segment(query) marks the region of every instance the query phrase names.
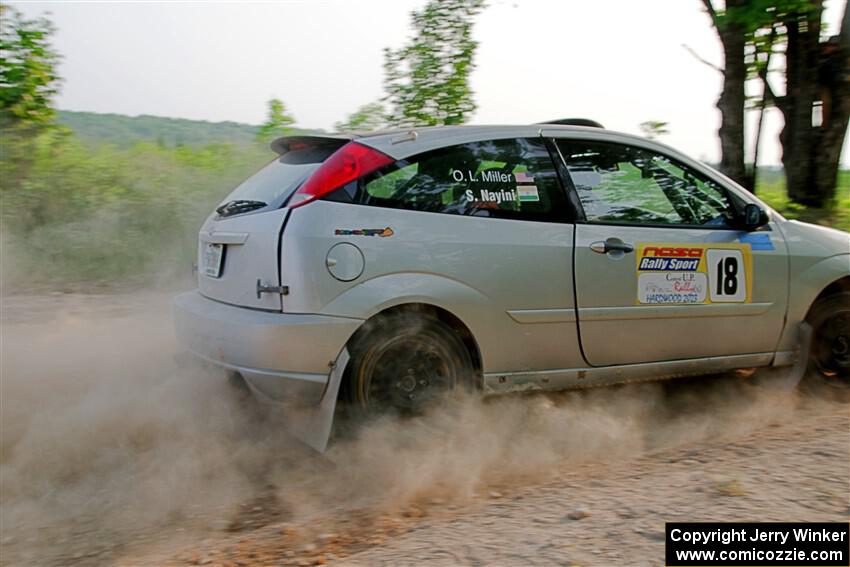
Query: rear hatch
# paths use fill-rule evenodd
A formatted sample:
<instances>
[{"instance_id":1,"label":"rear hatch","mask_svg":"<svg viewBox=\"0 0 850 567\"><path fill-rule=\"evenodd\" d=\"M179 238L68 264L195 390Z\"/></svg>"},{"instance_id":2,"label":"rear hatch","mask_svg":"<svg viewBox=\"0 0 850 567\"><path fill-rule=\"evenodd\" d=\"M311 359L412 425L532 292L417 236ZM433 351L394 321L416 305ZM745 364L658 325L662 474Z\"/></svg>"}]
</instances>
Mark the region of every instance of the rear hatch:
<instances>
[{"instance_id":1,"label":"rear hatch","mask_svg":"<svg viewBox=\"0 0 850 567\"><path fill-rule=\"evenodd\" d=\"M277 139L271 146L279 155L262 169L239 185L214 211L200 229L198 245L198 286L201 294L209 298L234 305L278 311L282 309L281 294L273 292L258 293L258 287L273 288L280 286L280 240L289 211L285 205L290 196L319 166L327 157L348 141L348 137L320 136L297 136Z\"/></svg>"}]
</instances>

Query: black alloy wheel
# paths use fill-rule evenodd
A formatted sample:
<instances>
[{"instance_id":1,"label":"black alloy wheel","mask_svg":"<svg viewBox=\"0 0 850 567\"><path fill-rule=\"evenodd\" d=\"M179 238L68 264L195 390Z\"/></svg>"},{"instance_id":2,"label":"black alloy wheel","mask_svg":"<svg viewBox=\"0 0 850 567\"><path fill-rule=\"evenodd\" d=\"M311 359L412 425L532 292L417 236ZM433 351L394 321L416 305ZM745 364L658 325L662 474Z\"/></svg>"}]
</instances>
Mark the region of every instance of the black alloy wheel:
<instances>
[{"instance_id":1,"label":"black alloy wheel","mask_svg":"<svg viewBox=\"0 0 850 567\"><path fill-rule=\"evenodd\" d=\"M378 318L370 324L354 341L348 381L346 388L348 401L368 414L395 413L401 415L418 415L445 395L471 384L474 371L469 351L454 329L430 314L401 312Z\"/></svg>"},{"instance_id":2,"label":"black alloy wheel","mask_svg":"<svg viewBox=\"0 0 850 567\"><path fill-rule=\"evenodd\" d=\"M824 384L839 388L850 389L850 293L842 292L825 297L815 302L806 319L812 327L812 339L810 354L811 366Z\"/></svg>"}]
</instances>

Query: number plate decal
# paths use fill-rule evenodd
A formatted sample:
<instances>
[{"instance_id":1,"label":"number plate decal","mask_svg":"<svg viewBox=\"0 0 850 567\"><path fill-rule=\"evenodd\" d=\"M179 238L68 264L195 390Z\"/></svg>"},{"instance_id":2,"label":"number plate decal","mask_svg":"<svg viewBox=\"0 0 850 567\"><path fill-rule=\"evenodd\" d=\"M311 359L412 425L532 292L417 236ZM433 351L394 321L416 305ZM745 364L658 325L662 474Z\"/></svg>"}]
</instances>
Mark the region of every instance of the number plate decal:
<instances>
[{"instance_id":1,"label":"number plate decal","mask_svg":"<svg viewBox=\"0 0 850 567\"><path fill-rule=\"evenodd\" d=\"M708 244L643 243L638 245L637 264L637 294L636 303L644 305L679 304L742 303L751 301L752 277L752 261L749 247L741 244Z\"/></svg>"},{"instance_id":2,"label":"number plate decal","mask_svg":"<svg viewBox=\"0 0 850 567\"><path fill-rule=\"evenodd\" d=\"M213 278L218 278L221 273L224 245L216 243L206 243L203 256L203 267L202 267L204 275Z\"/></svg>"},{"instance_id":3,"label":"number plate decal","mask_svg":"<svg viewBox=\"0 0 850 567\"><path fill-rule=\"evenodd\" d=\"M747 275L741 250L707 249L706 254L707 269L709 277L709 285L710 299L711 303L724 302L747 302Z\"/></svg>"}]
</instances>

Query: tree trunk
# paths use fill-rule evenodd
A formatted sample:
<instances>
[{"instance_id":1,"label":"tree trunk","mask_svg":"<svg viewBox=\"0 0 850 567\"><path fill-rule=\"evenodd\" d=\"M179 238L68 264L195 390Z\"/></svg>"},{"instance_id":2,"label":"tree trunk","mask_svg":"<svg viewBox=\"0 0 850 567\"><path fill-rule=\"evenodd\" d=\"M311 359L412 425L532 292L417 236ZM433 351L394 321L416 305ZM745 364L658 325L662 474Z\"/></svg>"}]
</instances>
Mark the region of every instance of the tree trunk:
<instances>
[{"instance_id":1,"label":"tree trunk","mask_svg":"<svg viewBox=\"0 0 850 567\"><path fill-rule=\"evenodd\" d=\"M820 50L819 34L823 0L812 0L812 10L806 15L793 15L784 22L787 30L786 71L786 95L779 100L779 107L783 114L785 124L779 136L783 151L782 160L785 170L788 196L791 200L802 205L820 207L824 205L826 197L819 193L815 178L815 167L817 144L820 134L812 124L812 111L819 94L818 81L818 70Z\"/></svg>"},{"instance_id":2,"label":"tree trunk","mask_svg":"<svg viewBox=\"0 0 850 567\"><path fill-rule=\"evenodd\" d=\"M821 78L820 85L824 114L813 158L815 162L815 185L817 193L826 201L834 199L841 152L850 120L850 7L846 4L840 34L835 42L827 46L826 56L821 62Z\"/></svg>"},{"instance_id":3,"label":"tree trunk","mask_svg":"<svg viewBox=\"0 0 850 567\"><path fill-rule=\"evenodd\" d=\"M776 102L768 82L768 77L774 45L776 37L776 26L771 26L766 57L762 68L758 73L762 81L762 95L757 106L758 110L758 117L754 139L752 169L748 173L748 185L744 186L750 188L751 192L755 194L758 181L758 165L761 139L763 131L763 126L765 113L769 97L772 102Z\"/></svg>"},{"instance_id":4,"label":"tree trunk","mask_svg":"<svg viewBox=\"0 0 850 567\"><path fill-rule=\"evenodd\" d=\"M745 139L744 135L745 85L747 74L745 59L745 35L739 24L727 21L716 22L725 57L723 88L717 104L721 114L721 125L718 132L721 143L721 157L720 168L723 173L742 185L747 185L744 155ZM746 2L743 0L727 0L727 11Z\"/></svg>"},{"instance_id":5,"label":"tree trunk","mask_svg":"<svg viewBox=\"0 0 850 567\"><path fill-rule=\"evenodd\" d=\"M841 152L846 134L850 117L850 88L845 87L841 112L836 112L837 108L833 107L832 120L822 128L817 137L818 141L815 147L814 155L815 169L814 178L815 190L821 203L827 203L835 197Z\"/></svg>"}]
</instances>

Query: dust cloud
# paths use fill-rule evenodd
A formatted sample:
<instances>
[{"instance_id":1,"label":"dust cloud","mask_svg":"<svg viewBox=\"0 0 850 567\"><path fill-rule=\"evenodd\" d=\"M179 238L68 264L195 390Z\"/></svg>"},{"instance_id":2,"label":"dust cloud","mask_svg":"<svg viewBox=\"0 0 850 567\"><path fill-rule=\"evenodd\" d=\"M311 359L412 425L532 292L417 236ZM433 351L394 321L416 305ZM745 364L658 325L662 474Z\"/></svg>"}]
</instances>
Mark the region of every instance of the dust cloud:
<instances>
[{"instance_id":1,"label":"dust cloud","mask_svg":"<svg viewBox=\"0 0 850 567\"><path fill-rule=\"evenodd\" d=\"M115 297L107 296L5 299L2 332L2 442L0 448L2 475L2 541L5 552L26 550L20 561L41 564L51 560L62 564L64 550L72 550L71 560L83 559L91 551L109 552L145 536L145 530L182 524L205 512L226 506L251 493L252 473L262 468L275 451L273 434L258 436L248 413L242 411L245 399L232 395L224 378L197 368L180 368L174 358L175 350L167 299L161 296ZM40 551L60 554L42 558Z\"/></svg>"},{"instance_id":2,"label":"dust cloud","mask_svg":"<svg viewBox=\"0 0 850 567\"><path fill-rule=\"evenodd\" d=\"M2 438L0 446L3 563L9 565L109 564L131 549L155 548L271 521L294 521L356 509L397 510L421 501L465 501L499 483L517 483L545 477L581 461L616 458L701 439L717 439L788 417L796 405L794 397L753 388L739 379L693 380L683 385L651 384L547 395L506 396L484 400L470 397L447 401L438 410L418 419L381 418L333 441L325 457L317 455L285 434L281 423L214 369L179 362L171 321L169 293L138 293L118 295L58 295L4 297L2 327Z\"/></svg>"}]
</instances>

